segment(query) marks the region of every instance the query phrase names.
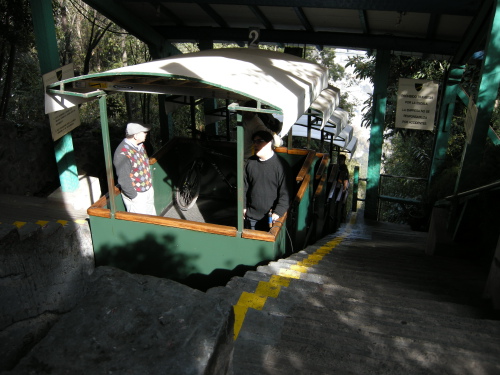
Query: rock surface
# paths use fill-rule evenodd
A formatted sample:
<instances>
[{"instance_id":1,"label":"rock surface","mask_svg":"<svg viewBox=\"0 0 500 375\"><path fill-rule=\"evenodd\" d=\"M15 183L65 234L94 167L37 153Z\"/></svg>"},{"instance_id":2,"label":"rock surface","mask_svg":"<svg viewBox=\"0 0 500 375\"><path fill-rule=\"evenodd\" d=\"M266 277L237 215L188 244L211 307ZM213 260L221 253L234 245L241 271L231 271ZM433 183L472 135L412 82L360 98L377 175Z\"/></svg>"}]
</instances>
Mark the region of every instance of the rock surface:
<instances>
[{"instance_id":1,"label":"rock surface","mask_svg":"<svg viewBox=\"0 0 500 375\"><path fill-rule=\"evenodd\" d=\"M86 295L72 311L62 317L41 342L11 371L4 374L126 374L230 374L233 345L233 332L234 318L231 306L223 300L169 280L148 276L131 274L109 267L98 267L91 277Z\"/></svg>"}]
</instances>

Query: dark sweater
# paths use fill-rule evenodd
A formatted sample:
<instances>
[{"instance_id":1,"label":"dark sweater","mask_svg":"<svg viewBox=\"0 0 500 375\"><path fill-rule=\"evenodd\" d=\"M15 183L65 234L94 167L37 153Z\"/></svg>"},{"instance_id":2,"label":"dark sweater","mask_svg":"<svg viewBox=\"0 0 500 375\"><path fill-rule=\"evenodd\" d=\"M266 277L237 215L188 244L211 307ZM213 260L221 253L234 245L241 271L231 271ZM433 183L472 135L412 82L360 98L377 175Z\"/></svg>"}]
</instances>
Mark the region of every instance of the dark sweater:
<instances>
[{"instance_id":1,"label":"dark sweater","mask_svg":"<svg viewBox=\"0 0 500 375\"><path fill-rule=\"evenodd\" d=\"M271 158L265 161L260 161L257 156L252 156L248 161L245 167L244 184L244 195L245 199L244 206L248 209L246 214L249 218L260 220L268 214L270 209L275 213L281 217L287 210L289 206L289 184L282 161L278 155L274 154Z\"/></svg>"}]
</instances>

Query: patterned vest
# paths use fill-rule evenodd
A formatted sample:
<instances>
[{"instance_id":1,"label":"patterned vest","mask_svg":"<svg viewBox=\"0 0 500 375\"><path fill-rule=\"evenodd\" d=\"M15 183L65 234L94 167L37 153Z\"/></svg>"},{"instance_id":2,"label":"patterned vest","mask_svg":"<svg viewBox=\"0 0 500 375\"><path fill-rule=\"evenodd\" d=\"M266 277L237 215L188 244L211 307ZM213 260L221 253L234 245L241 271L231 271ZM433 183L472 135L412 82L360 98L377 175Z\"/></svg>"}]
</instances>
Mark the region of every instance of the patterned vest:
<instances>
[{"instance_id":1,"label":"patterned vest","mask_svg":"<svg viewBox=\"0 0 500 375\"><path fill-rule=\"evenodd\" d=\"M121 151L121 154L127 157L131 162L131 170L130 177L132 181L133 186L137 192L144 192L149 190L152 186L152 182L148 156L144 147L142 144L138 150L126 143L125 144Z\"/></svg>"}]
</instances>

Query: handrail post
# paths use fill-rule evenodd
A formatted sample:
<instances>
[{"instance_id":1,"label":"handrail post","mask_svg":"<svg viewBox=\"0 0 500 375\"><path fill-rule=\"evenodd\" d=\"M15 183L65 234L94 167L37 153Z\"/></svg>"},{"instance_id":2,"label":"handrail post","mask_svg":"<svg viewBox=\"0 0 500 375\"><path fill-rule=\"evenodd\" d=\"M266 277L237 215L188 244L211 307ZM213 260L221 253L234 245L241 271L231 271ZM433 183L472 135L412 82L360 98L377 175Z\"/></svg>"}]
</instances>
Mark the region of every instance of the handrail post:
<instances>
[{"instance_id":1,"label":"handrail post","mask_svg":"<svg viewBox=\"0 0 500 375\"><path fill-rule=\"evenodd\" d=\"M354 168L353 185L353 191L352 210L353 212L357 212L358 193L359 177L359 166L355 166Z\"/></svg>"},{"instance_id":2,"label":"handrail post","mask_svg":"<svg viewBox=\"0 0 500 375\"><path fill-rule=\"evenodd\" d=\"M110 145L110 139L108 121L107 113L106 96L105 92L103 95L99 96L99 101L101 124L102 135L104 152L106 171L107 180L108 188L108 193L110 204L110 212L111 218L115 218L116 206L115 201L114 182L112 160Z\"/></svg>"},{"instance_id":3,"label":"handrail post","mask_svg":"<svg viewBox=\"0 0 500 375\"><path fill-rule=\"evenodd\" d=\"M241 112L237 112L237 177L237 236L241 237L244 227L243 216L244 204L244 166L244 146L245 148L244 139L244 130L242 120L242 116Z\"/></svg>"}]
</instances>

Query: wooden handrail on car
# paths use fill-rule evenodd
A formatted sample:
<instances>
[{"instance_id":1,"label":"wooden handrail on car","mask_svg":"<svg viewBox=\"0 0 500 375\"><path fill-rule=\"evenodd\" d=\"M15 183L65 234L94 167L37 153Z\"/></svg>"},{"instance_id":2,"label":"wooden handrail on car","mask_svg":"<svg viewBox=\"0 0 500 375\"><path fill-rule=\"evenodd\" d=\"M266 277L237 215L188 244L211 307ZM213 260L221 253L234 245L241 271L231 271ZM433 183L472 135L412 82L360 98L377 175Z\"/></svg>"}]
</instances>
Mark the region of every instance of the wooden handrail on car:
<instances>
[{"instance_id":1,"label":"wooden handrail on car","mask_svg":"<svg viewBox=\"0 0 500 375\"><path fill-rule=\"evenodd\" d=\"M303 164L298 174L297 173L296 181L299 182L304 180L305 176L309 174L308 172L310 169L316 155L315 151L310 150L307 154L306 159Z\"/></svg>"},{"instance_id":2,"label":"wooden handrail on car","mask_svg":"<svg viewBox=\"0 0 500 375\"><path fill-rule=\"evenodd\" d=\"M244 229L242 233L242 238L248 239L261 240L261 241L274 242L276 238L275 235L269 232L260 231L258 230Z\"/></svg>"},{"instance_id":3,"label":"wooden handrail on car","mask_svg":"<svg viewBox=\"0 0 500 375\"><path fill-rule=\"evenodd\" d=\"M314 195L315 197L321 194L323 188L327 181L327 174L325 170L324 173L321 175L320 176L321 178L319 183L317 187Z\"/></svg>"},{"instance_id":4,"label":"wooden handrail on car","mask_svg":"<svg viewBox=\"0 0 500 375\"><path fill-rule=\"evenodd\" d=\"M107 201L109 197L109 193L108 193L104 195L91 206L87 209L87 214L93 216L101 217L106 218L110 218L111 216L110 209L104 207L108 206L107 205ZM119 195L121 193L119 189L115 186L114 188L114 192L115 196Z\"/></svg>"},{"instance_id":5,"label":"wooden handrail on car","mask_svg":"<svg viewBox=\"0 0 500 375\"><path fill-rule=\"evenodd\" d=\"M320 165L316 173L316 179L320 179L326 173L324 173L328 166L330 159L328 154L324 154L321 156L321 160ZM318 157L320 157L319 154Z\"/></svg>"},{"instance_id":6,"label":"wooden handrail on car","mask_svg":"<svg viewBox=\"0 0 500 375\"><path fill-rule=\"evenodd\" d=\"M186 220L182 219L168 218L157 216L117 211L114 219L131 221L177 228L235 237L237 234L237 228L217 224L203 223ZM301 170L304 176L296 180L302 182L291 206L301 201L310 182L310 174L306 172L308 171L316 155L314 151L302 150L289 150L285 148L279 148L281 152L291 151L292 154L303 155L307 155L306 159ZM288 211L275 222L273 228L268 232L244 229L242 233L242 238L274 242L283 227L288 215ZM110 209L106 208L109 194L105 194L87 210L88 215L107 218L111 218ZM115 195L119 195L121 192L115 185L114 190ZM153 164L157 161L153 159Z\"/></svg>"},{"instance_id":7,"label":"wooden handrail on car","mask_svg":"<svg viewBox=\"0 0 500 375\"><path fill-rule=\"evenodd\" d=\"M172 218L167 218L159 216L148 215L118 211L115 215L116 220L124 220L144 223L183 229L194 230L207 233L236 237L237 229L233 227L216 224L204 223Z\"/></svg>"},{"instance_id":8,"label":"wooden handrail on car","mask_svg":"<svg viewBox=\"0 0 500 375\"><path fill-rule=\"evenodd\" d=\"M301 184L294 199L293 203L294 205L299 203L302 199L309 185L310 181L311 178L309 174L307 174Z\"/></svg>"},{"instance_id":9,"label":"wooden handrail on car","mask_svg":"<svg viewBox=\"0 0 500 375\"><path fill-rule=\"evenodd\" d=\"M277 152L284 153L292 155L307 155L309 151L310 150L302 149L289 149L286 147L279 147L275 148L276 153Z\"/></svg>"},{"instance_id":10,"label":"wooden handrail on car","mask_svg":"<svg viewBox=\"0 0 500 375\"><path fill-rule=\"evenodd\" d=\"M194 230L202 232L217 234L235 237L237 232L236 228L222 225L196 222L179 219L167 218L160 216L147 215L120 211L115 212L115 219L120 220L125 220L150 224ZM107 218L111 218L110 209L106 209L108 193L104 196L103 196L88 209L87 213L92 216L102 217ZM114 192L116 196L120 194L120 190L115 186Z\"/></svg>"}]
</instances>

